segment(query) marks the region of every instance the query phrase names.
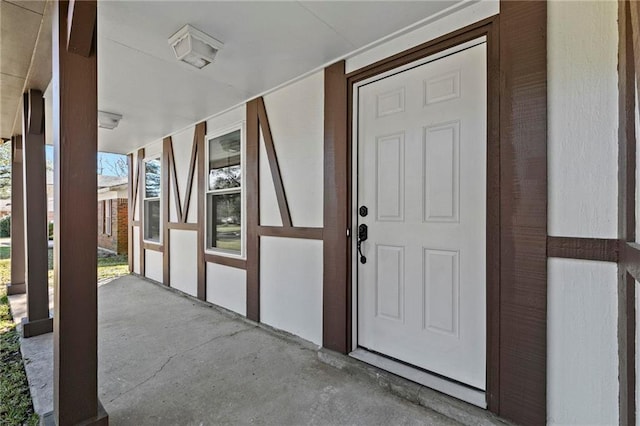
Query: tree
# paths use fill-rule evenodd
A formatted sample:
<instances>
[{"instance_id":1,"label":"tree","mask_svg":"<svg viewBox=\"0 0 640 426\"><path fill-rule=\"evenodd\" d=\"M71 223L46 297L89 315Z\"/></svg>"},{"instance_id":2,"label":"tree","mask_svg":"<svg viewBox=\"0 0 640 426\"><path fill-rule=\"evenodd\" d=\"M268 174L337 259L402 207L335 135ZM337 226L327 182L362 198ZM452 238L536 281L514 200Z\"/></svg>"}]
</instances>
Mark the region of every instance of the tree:
<instances>
[{"instance_id":1,"label":"tree","mask_svg":"<svg viewBox=\"0 0 640 426\"><path fill-rule=\"evenodd\" d=\"M11 151L11 143L7 142L0 145L0 199L5 199L10 198L11 192L11 168L12 164Z\"/></svg>"}]
</instances>

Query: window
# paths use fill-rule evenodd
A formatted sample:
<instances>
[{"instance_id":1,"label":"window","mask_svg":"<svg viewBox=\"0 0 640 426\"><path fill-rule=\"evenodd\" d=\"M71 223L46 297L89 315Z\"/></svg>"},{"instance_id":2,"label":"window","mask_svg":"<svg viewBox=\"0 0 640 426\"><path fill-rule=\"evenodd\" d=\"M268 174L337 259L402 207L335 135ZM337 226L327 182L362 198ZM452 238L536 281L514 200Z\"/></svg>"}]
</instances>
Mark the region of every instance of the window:
<instances>
[{"instance_id":1,"label":"window","mask_svg":"<svg viewBox=\"0 0 640 426\"><path fill-rule=\"evenodd\" d=\"M207 248L213 250L231 254L242 255L242 202L241 129L226 134L209 140L208 147L208 181L206 199L207 197Z\"/></svg>"},{"instance_id":2,"label":"window","mask_svg":"<svg viewBox=\"0 0 640 426\"><path fill-rule=\"evenodd\" d=\"M161 209L160 204L161 188L160 184L161 180L160 171L161 165L159 157L145 162L144 179L145 190L144 195L144 239L148 241L160 242L160 213Z\"/></svg>"},{"instance_id":3,"label":"window","mask_svg":"<svg viewBox=\"0 0 640 426\"><path fill-rule=\"evenodd\" d=\"M112 232L112 200L107 200L105 201L104 202L104 233L109 236L111 236Z\"/></svg>"}]
</instances>

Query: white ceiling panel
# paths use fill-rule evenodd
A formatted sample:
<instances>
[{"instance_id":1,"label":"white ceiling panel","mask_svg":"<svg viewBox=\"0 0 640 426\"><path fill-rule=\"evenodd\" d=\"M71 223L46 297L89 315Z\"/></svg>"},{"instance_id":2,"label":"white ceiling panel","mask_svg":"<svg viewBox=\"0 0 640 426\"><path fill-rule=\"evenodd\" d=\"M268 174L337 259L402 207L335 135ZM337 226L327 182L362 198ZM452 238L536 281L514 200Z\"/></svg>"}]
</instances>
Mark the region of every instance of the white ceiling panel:
<instances>
[{"instance_id":1,"label":"white ceiling panel","mask_svg":"<svg viewBox=\"0 0 640 426\"><path fill-rule=\"evenodd\" d=\"M125 153L179 130L190 124L220 112L349 53L380 38L439 12L457 1L389 2L295 2L123 1L103 1L98 4L99 100L99 109L124 115L120 125L113 131L99 130L99 150ZM214 63L200 70L177 61L167 42L169 37L187 23L225 43Z\"/></svg>"}]
</instances>

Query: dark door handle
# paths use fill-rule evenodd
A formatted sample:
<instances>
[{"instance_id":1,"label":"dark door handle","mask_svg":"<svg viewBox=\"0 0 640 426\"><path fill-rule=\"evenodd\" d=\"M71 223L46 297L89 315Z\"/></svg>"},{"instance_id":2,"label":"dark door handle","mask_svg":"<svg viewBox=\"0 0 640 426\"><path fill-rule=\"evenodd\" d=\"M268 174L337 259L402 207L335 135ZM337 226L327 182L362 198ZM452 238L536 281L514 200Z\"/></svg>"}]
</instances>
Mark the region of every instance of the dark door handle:
<instances>
[{"instance_id":1,"label":"dark door handle","mask_svg":"<svg viewBox=\"0 0 640 426\"><path fill-rule=\"evenodd\" d=\"M368 226L365 224L360 224L358 228L358 234L357 249L360 256L360 261L363 265L367 262L367 258L363 255L362 250L362 243L368 239Z\"/></svg>"}]
</instances>

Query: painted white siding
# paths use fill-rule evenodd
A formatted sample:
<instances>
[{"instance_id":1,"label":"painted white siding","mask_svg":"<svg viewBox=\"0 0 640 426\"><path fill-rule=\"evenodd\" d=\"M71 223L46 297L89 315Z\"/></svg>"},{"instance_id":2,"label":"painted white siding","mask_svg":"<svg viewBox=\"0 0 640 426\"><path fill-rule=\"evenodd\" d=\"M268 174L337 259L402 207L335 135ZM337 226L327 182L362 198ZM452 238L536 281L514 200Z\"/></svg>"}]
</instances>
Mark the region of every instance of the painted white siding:
<instances>
[{"instance_id":1,"label":"painted white siding","mask_svg":"<svg viewBox=\"0 0 640 426\"><path fill-rule=\"evenodd\" d=\"M548 263L548 392L548 424L553 425L613 425L618 423L617 292L616 265L611 263L563 259L550 259Z\"/></svg>"},{"instance_id":2,"label":"painted white siding","mask_svg":"<svg viewBox=\"0 0 640 426\"><path fill-rule=\"evenodd\" d=\"M206 287L207 301L233 311L242 315L246 315L246 271L244 270L217 264L207 263L206 267L207 279Z\"/></svg>"},{"instance_id":3,"label":"painted white siding","mask_svg":"<svg viewBox=\"0 0 640 426\"><path fill-rule=\"evenodd\" d=\"M421 26L408 32L403 31L397 36L381 43L374 43L375 47L371 48L351 57L346 60L346 72L349 73L378 61L394 55L412 47L419 45L499 13L499 0L482 0L477 2L467 2L455 6L444 13L427 21Z\"/></svg>"},{"instance_id":4,"label":"painted white siding","mask_svg":"<svg viewBox=\"0 0 640 426\"><path fill-rule=\"evenodd\" d=\"M197 297L197 231L170 230L170 286L183 292Z\"/></svg>"},{"instance_id":5,"label":"painted white siding","mask_svg":"<svg viewBox=\"0 0 640 426\"><path fill-rule=\"evenodd\" d=\"M261 321L276 328L281 329L302 337L320 346L322 342L322 310L323 246L321 241L283 238L262 237L261 242L260 275L261 283L260 295L261 301Z\"/></svg>"},{"instance_id":6,"label":"painted white siding","mask_svg":"<svg viewBox=\"0 0 640 426\"><path fill-rule=\"evenodd\" d=\"M265 226L282 226L282 220L280 214L273 182L263 137L262 132L260 132L259 161L259 185L260 193L259 197L260 205L260 225Z\"/></svg>"},{"instance_id":7,"label":"painted white siding","mask_svg":"<svg viewBox=\"0 0 640 426\"><path fill-rule=\"evenodd\" d=\"M616 238L617 233L617 2L560 2L548 3L548 94L549 134L548 144L549 186L549 234L557 236Z\"/></svg>"},{"instance_id":8,"label":"painted white siding","mask_svg":"<svg viewBox=\"0 0 640 426\"><path fill-rule=\"evenodd\" d=\"M172 140L174 157L180 202L184 209L186 197L186 187L188 178L195 126L172 136ZM169 195L170 194L169 204L170 210L170 221L174 222L178 221L175 205L175 193L170 185ZM197 209L197 202L195 197L191 199L192 204L189 211ZM194 187L198 187L197 186L194 180Z\"/></svg>"},{"instance_id":9,"label":"painted white siding","mask_svg":"<svg viewBox=\"0 0 640 426\"><path fill-rule=\"evenodd\" d=\"M280 170L294 226L309 227L323 227L323 155L324 133L324 72L319 72L264 97L264 99Z\"/></svg>"},{"instance_id":10,"label":"painted white siding","mask_svg":"<svg viewBox=\"0 0 640 426\"><path fill-rule=\"evenodd\" d=\"M151 250L145 250L145 276L160 283L163 283L163 253Z\"/></svg>"}]
</instances>

